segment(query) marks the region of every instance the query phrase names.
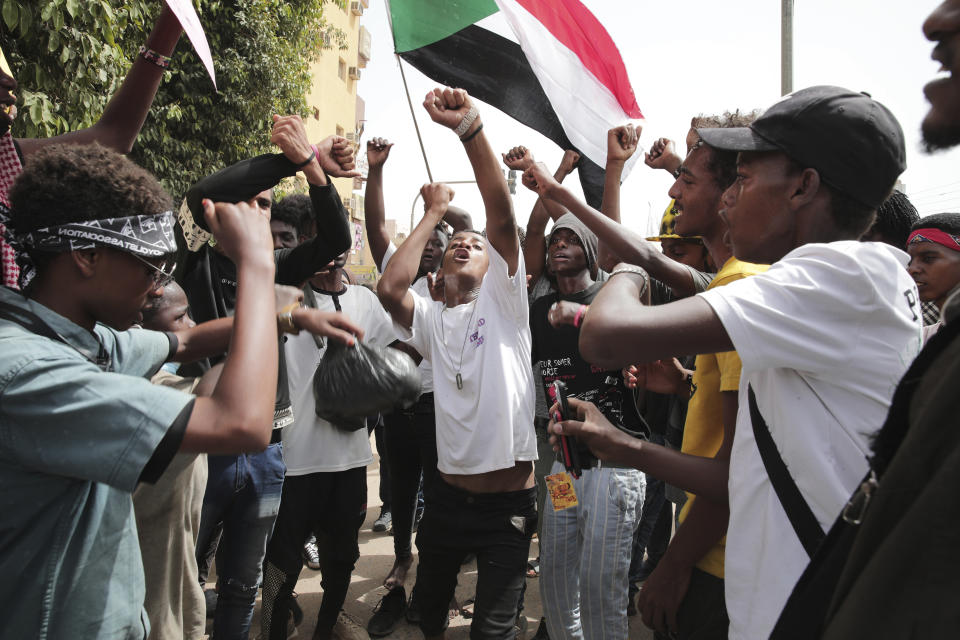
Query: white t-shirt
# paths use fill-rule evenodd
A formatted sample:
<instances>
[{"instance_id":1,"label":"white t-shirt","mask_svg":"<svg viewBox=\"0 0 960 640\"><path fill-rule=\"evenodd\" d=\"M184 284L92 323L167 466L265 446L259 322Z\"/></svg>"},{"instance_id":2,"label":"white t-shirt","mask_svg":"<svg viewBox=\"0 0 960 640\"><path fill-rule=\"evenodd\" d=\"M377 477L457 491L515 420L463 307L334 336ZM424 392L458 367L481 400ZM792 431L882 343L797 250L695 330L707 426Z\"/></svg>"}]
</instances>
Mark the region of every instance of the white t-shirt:
<instances>
[{"instance_id":1,"label":"white t-shirt","mask_svg":"<svg viewBox=\"0 0 960 640\"><path fill-rule=\"evenodd\" d=\"M350 432L339 429L316 415L312 381L314 373L325 351L318 349L312 335L302 330L298 335L286 336L285 351L290 397L295 416L293 424L284 428L282 436L284 461L290 476L303 475L311 473L341 471L367 465L373 461L367 429ZM363 287L348 285L344 294L338 297L343 313L364 329L364 343L373 346L386 346L398 339L390 317L384 310L375 294ZM336 311L332 297L321 293L315 293L319 310Z\"/></svg>"},{"instance_id":2,"label":"white t-shirt","mask_svg":"<svg viewBox=\"0 0 960 640\"><path fill-rule=\"evenodd\" d=\"M421 378L421 395L434 391L433 384L432 367L428 359L423 358L418 366L419 371ZM416 293L425 298L430 298L429 284L426 277L422 277L417 280L411 285L411 289ZM380 270L382 274L386 269L389 261L396 251L396 247L391 241L384 254Z\"/></svg>"},{"instance_id":3,"label":"white t-shirt","mask_svg":"<svg viewBox=\"0 0 960 640\"><path fill-rule=\"evenodd\" d=\"M477 300L451 308L411 290L416 305L411 331L395 322L398 333L433 365L438 459L438 467L443 473L464 475L481 473L513 467L516 461L532 461L537 459L536 439L533 427L534 391L531 364L531 347L525 273L522 255L518 255L518 268L513 277L509 276L506 262L488 242L489 268L482 281ZM463 388L458 390L456 378L459 371Z\"/></svg>"},{"instance_id":4,"label":"white t-shirt","mask_svg":"<svg viewBox=\"0 0 960 640\"><path fill-rule=\"evenodd\" d=\"M753 387L759 407L786 466L824 531L828 530L866 472L870 436L883 424L895 387L921 347L922 321L915 284L905 269L908 254L882 243L848 241L805 245L790 252L766 272L698 295L709 303L725 327L742 362L738 416L729 472L730 517L726 545L725 570L726 601L730 620L729 637L753 640L768 637L789 595L809 560L791 525L768 478L754 438L747 397L747 383Z\"/></svg>"}]
</instances>

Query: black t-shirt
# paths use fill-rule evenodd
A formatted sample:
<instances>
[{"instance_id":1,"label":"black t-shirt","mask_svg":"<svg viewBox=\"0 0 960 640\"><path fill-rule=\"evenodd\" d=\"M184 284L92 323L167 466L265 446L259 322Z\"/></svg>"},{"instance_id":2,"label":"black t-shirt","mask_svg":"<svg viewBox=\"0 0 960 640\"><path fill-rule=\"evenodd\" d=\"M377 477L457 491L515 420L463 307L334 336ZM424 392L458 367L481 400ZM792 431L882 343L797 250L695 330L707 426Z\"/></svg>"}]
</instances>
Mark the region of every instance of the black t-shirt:
<instances>
[{"instance_id":1,"label":"black t-shirt","mask_svg":"<svg viewBox=\"0 0 960 640\"><path fill-rule=\"evenodd\" d=\"M568 325L555 328L548 321L547 314L552 304L560 299L582 304L590 304L604 283L594 283L585 290L572 294L554 294L541 297L535 301L530 310L530 323L532 338L532 356L534 364L539 367L545 387L549 388L555 380L562 380L566 385L570 396L594 403L610 421L635 431L646 432L646 426L638 415L632 392L625 388L620 370L606 370L592 365L582 358L578 349L579 329Z\"/></svg>"}]
</instances>

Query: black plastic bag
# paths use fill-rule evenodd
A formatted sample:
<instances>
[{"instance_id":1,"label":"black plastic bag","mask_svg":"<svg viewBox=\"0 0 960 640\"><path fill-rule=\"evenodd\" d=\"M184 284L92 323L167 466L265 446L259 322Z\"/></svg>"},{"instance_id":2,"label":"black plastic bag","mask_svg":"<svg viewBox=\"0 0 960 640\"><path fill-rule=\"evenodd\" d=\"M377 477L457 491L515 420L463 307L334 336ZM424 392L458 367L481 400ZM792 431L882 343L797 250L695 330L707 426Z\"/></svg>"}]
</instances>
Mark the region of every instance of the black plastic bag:
<instances>
[{"instance_id":1,"label":"black plastic bag","mask_svg":"<svg viewBox=\"0 0 960 640\"><path fill-rule=\"evenodd\" d=\"M314 375L313 384L316 412L319 417L346 431L354 431L364 428L366 417L413 403L420 396L421 382L417 366L410 356L396 349L385 347L373 347L357 342L349 347L338 341L328 339L326 351Z\"/></svg>"}]
</instances>

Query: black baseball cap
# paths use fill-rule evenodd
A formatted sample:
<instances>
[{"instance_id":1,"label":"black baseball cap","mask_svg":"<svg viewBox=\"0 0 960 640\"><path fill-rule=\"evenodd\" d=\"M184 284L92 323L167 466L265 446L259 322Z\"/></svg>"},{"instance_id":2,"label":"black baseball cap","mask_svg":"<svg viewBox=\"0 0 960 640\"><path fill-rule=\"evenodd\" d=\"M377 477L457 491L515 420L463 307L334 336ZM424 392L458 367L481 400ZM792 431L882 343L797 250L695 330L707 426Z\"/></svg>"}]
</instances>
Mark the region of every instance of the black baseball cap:
<instances>
[{"instance_id":1,"label":"black baseball cap","mask_svg":"<svg viewBox=\"0 0 960 640\"><path fill-rule=\"evenodd\" d=\"M709 128L697 129L698 136L709 146L728 151L781 151L803 167L816 169L824 182L840 192L869 207L878 208L889 196L898 177L906 168L905 142L901 127L890 110L867 94L833 86L813 86L785 96L746 128Z\"/></svg>"}]
</instances>

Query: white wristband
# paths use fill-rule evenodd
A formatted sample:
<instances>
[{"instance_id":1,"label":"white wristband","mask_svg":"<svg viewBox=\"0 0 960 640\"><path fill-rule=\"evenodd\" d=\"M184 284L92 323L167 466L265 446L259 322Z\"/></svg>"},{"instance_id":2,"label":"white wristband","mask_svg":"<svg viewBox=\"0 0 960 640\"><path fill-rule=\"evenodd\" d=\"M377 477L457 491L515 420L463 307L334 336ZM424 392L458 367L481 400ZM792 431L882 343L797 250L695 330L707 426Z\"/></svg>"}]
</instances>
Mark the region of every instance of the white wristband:
<instances>
[{"instance_id":1,"label":"white wristband","mask_svg":"<svg viewBox=\"0 0 960 640\"><path fill-rule=\"evenodd\" d=\"M468 111L464 116L459 125L454 129L454 133L459 137L461 137L468 131L470 127L479 115L478 111L475 106L472 105Z\"/></svg>"}]
</instances>

